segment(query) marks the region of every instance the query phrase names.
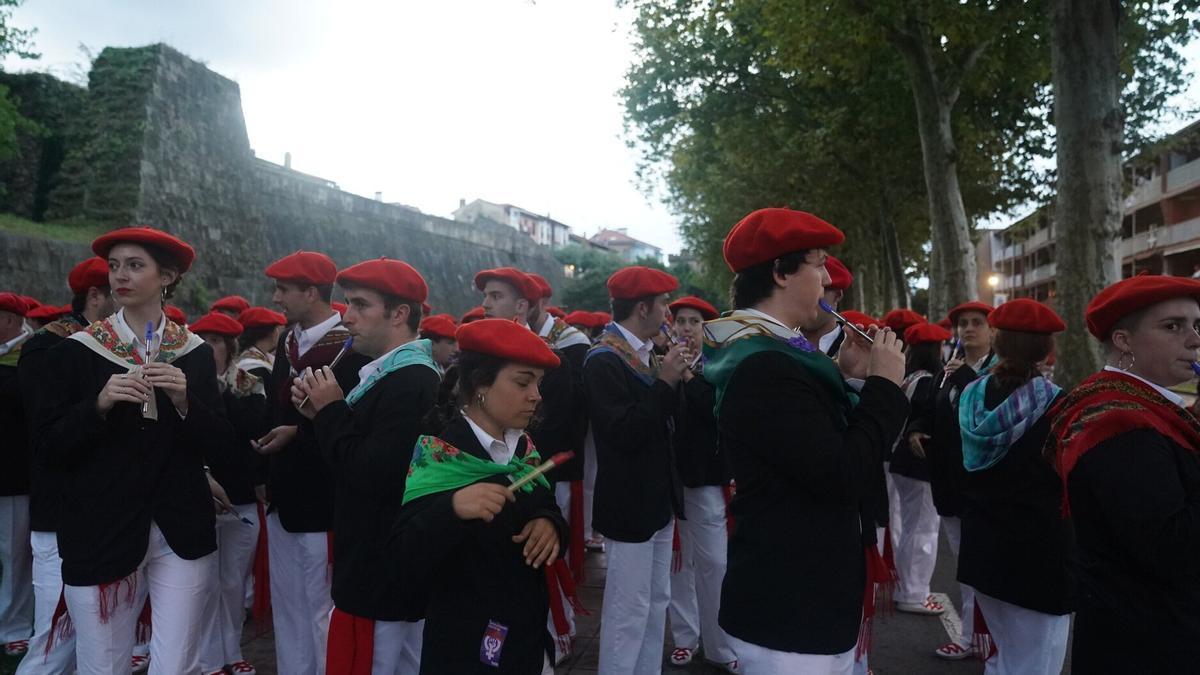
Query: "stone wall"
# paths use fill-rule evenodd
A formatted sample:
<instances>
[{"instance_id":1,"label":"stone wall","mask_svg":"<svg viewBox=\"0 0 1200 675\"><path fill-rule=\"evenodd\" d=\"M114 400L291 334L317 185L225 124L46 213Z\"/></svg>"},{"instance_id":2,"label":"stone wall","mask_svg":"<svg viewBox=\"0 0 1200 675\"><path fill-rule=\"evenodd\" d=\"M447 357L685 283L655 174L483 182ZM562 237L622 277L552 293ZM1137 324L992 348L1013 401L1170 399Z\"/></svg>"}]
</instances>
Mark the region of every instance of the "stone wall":
<instances>
[{"instance_id":1,"label":"stone wall","mask_svg":"<svg viewBox=\"0 0 1200 675\"><path fill-rule=\"evenodd\" d=\"M111 227L137 223L148 224L178 234L198 250L197 262L181 290L180 304L192 313L222 294L239 293L257 304L269 304L271 287L261 271L273 260L299 249L325 251L342 267L367 258L386 256L405 260L421 271L429 283L434 310L459 314L478 304L479 296L471 284L476 270L508 264L540 273L558 287L563 283L562 269L549 250L509 227L492 223L461 223L347 193L324 181L254 158L247 135L237 84L165 45L102 51L89 80L87 116L95 133L75 141L51 197L55 219L105 223ZM58 289L81 247L65 244L39 258L37 274L57 275ZM12 236L0 237L0 254L48 246L47 242ZM1 270L0 287L18 287L8 270ZM21 288L55 288L55 280L31 282Z\"/></svg>"}]
</instances>

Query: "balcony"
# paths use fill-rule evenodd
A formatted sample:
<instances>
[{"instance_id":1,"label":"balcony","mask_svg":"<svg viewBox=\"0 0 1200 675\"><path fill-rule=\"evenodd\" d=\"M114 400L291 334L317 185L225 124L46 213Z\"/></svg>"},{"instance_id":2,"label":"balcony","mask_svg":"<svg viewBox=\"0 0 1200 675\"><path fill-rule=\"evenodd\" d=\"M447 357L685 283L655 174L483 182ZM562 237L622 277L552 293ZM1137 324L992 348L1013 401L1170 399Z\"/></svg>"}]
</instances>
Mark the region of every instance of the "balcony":
<instances>
[{"instance_id":1,"label":"balcony","mask_svg":"<svg viewBox=\"0 0 1200 675\"><path fill-rule=\"evenodd\" d=\"M1163 193L1161 176L1156 175L1134 187L1124 201L1124 212L1131 213L1162 198Z\"/></svg>"},{"instance_id":2,"label":"balcony","mask_svg":"<svg viewBox=\"0 0 1200 675\"><path fill-rule=\"evenodd\" d=\"M1025 283L1031 286L1054 278L1056 273L1056 263L1052 262L1036 268L1025 274Z\"/></svg>"},{"instance_id":3,"label":"balcony","mask_svg":"<svg viewBox=\"0 0 1200 675\"><path fill-rule=\"evenodd\" d=\"M1121 240L1120 253L1122 261L1152 250L1168 249L1182 245L1186 248L1193 248L1186 245L1200 238L1200 217L1172 225L1164 226L1136 234L1129 238ZM1165 254L1169 255L1179 251L1163 250ZM1194 248L1200 248L1200 241L1196 241ZM1200 162L1195 162L1199 167Z\"/></svg>"},{"instance_id":4,"label":"balcony","mask_svg":"<svg viewBox=\"0 0 1200 675\"><path fill-rule=\"evenodd\" d=\"M1167 177L1167 192L1170 193L1182 190L1200 184L1200 159L1198 159L1182 165L1168 172Z\"/></svg>"}]
</instances>

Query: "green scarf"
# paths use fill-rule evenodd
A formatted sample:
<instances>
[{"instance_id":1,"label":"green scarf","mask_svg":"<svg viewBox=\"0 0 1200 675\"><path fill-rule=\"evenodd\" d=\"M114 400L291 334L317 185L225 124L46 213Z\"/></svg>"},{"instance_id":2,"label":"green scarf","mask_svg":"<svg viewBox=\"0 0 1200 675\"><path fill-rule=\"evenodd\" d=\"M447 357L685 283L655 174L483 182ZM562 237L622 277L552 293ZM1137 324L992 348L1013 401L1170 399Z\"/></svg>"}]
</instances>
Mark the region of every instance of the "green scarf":
<instances>
[{"instance_id":1,"label":"green scarf","mask_svg":"<svg viewBox=\"0 0 1200 675\"><path fill-rule=\"evenodd\" d=\"M482 459L462 451L439 438L425 435L418 438L407 474L402 505L423 496L458 489L492 476L507 475L513 483L535 469L543 461L536 449L526 435L527 450L523 458L519 458L515 455L505 464ZM518 489L530 494L536 485L550 490L550 484L542 475Z\"/></svg>"},{"instance_id":2,"label":"green scarf","mask_svg":"<svg viewBox=\"0 0 1200 675\"><path fill-rule=\"evenodd\" d=\"M419 339L403 345L394 350L385 360L378 371L356 385L346 397L346 404L352 406L360 399L379 381L392 372L411 365L424 365L434 370L441 379L442 371L432 359L431 343L430 339Z\"/></svg>"},{"instance_id":3,"label":"green scarf","mask_svg":"<svg viewBox=\"0 0 1200 675\"><path fill-rule=\"evenodd\" d=\"M725 392L738 365L749 356L764 351L775 351L791 357L811 376L832 393L840 405L835 424L844 429L850 413L858 403L859 394L846 384L835 362L819 350L813 349L810 343L784 326L754 314L738 310L725 317L704 323L705 341L703 352L705 359L705 376L714 386L716 393L714 413L719 413Z\"/></svg>"}]
</instances>

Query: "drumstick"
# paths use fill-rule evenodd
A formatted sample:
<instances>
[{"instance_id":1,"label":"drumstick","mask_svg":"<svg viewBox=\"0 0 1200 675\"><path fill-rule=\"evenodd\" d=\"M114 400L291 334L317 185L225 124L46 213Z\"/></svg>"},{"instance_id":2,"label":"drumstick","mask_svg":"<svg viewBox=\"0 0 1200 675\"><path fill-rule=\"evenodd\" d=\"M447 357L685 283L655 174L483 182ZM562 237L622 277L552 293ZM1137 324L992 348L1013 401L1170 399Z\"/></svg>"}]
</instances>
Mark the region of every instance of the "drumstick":
<instances>
[{"instance_id":1,"label":"drumstick","mask_svg":"<svg viewBox=\"0 0 1200 675\"><path fill-rule=\"evenodd\" d=\"M353 343L353 337L349 337L343 344L342 348L332 361L328 366L331 370L336 367L342 358L350 349ZM310 396L306 396L298 407L298 409L301 409L308 404Z\"/></svg>"},{"instance_id":2,"label":"drumstick","mask_svg":"<svg viewBox=\"0 0 1200 675\"><path fill-rule=\"evenodd\" d=\"M961 345L961 339L956 338L954 347L953 348L949 360L953 361L956 356ZM943 386L947 378L947 375L944 371L942 377L937 387L939 389Z\"/></svg>"},{"instance_id":3,"label":"drumstick","mask_svg":"<svg viewBox=\"0 0 1200 675\"><path fill-rule=\"evenodd\" d=\"M555 467L563 464L573 458L575 454L574 451L566 451L557 453L541 464L532 471L521 478L515 481L507 488L509 492L515 494L517 490Z\"/></svg>"}]
</instances>

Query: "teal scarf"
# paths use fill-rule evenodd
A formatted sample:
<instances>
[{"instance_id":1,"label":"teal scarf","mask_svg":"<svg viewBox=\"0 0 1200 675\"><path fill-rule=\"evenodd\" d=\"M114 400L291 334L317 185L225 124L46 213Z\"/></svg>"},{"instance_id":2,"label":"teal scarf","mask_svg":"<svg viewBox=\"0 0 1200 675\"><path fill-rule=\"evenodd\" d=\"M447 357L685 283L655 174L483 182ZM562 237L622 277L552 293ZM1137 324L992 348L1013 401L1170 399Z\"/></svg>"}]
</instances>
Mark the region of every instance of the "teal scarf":
<instances>
[{"instance_id":1,"label":"teal scarf","mask_svg":"<svg viewBox=\"0 0 1200 675\"><path fill-rule=\"evenodd\" d=\"M989 374L975 380L964 389L960 397L958 413L962 437L963 463L967 471L973 472L988 469L1002 460L1010 449L1043 415L1062 389L1042 377L1034 378L1014 391L994 410L987 410L984 402L987 382L993 377Z\"/></svg>"},{"instance_id":2,"label":"teal scarf","mask_svg":"<svg viewBox=\"0 0 1200 675\"><path fill-rule=\"evenodd\" d=\"M431 348L432 342L428 339L419 339L403 345L392 352L385 360L378 371L359 383L346 397L346 403L351 406L360 399L378 382L390 373L411 365L421 365L429 367L441 377L441 368L433 361Z\"/></svg>"}]
</instances>

